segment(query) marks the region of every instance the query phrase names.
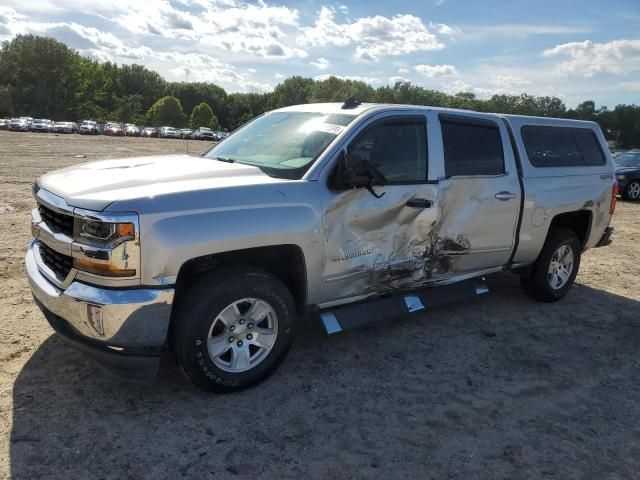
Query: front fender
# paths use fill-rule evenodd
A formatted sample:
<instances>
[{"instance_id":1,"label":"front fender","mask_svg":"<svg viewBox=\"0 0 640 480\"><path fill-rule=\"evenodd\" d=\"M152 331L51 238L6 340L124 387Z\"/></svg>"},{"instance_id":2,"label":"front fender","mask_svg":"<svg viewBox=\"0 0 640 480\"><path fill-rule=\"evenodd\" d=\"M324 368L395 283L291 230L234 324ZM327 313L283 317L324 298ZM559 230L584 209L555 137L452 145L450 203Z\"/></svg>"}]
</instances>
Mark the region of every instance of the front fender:
<instances>
[{"instance_id":1,"label":"front fender","mask_svg":"<svg viewBox=\"0 0 640 480\"><path fill-rule=\"evenodd\" d=\"M174 283L183 264L191 259L214 254L245 249L288 244L298 246L304 254L307 271L309 295L320 291L320 274L322 266L321 215L313 206L305 204L282 204L234 208L214 209L181 213L174 212L169 216L156 215L141 218L142 242L142 282L146 285L165 285Z\"/></svg>"}]
</instances>

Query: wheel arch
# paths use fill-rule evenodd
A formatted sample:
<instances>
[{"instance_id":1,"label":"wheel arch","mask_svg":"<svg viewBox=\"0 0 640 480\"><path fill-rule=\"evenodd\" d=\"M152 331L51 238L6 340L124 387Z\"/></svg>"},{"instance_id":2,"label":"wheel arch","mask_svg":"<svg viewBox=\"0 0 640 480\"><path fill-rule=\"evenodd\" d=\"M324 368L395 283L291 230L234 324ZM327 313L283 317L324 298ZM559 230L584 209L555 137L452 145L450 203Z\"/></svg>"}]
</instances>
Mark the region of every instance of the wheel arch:
<instances>
[{"instance_id":1,"label":"wheel arch","mask_svg":"<svg viewBox=\"0 0 640 480\"><path fill-rule=\"evenodd\" d=\"M302 314L306 306L308 294L307 287L306 262L302 248L293 244L275 245L235 250L217 253L193 258L183 263L179 270L176 280L176 298L178 302L181 294L198 275L213 270L233 266L244 266L258 268L273 274L288 288L294 299L297 311Z\"/></svg>"},{"instance_id":2,"label":"wheel arch","mask_svg":"<svg viewBox=\"0 0 640 480\"><path fill-rule=\"evenodd\" d=\"M593 217L593 213L589 210L585 209L557 214L550 223L549 229L547 233L547 239L552 230L559 227L568 229L573 231L577 236L581 246L584 250L590 235Z\"/></svg>"}]
</instances>

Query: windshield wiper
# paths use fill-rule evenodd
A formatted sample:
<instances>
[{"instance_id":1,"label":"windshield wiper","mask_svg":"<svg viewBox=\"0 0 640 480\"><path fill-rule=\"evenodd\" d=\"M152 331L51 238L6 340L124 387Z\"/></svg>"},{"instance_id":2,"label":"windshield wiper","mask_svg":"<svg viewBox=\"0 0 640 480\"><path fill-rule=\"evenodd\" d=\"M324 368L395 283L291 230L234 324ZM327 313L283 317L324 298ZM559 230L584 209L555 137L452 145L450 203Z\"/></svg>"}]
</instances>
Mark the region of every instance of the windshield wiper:
<instances>
[{"instance_id":1,"label":"windshield wiper","mask_svg":"<svg viewBox=\"0 0 640 480\"><path fill-rule=\"evenodd\" d=\"M229 163L235 163L235 159L231 157L227 158L217 156L215 159L221 161Z\"/></svg>"}]
</instances>

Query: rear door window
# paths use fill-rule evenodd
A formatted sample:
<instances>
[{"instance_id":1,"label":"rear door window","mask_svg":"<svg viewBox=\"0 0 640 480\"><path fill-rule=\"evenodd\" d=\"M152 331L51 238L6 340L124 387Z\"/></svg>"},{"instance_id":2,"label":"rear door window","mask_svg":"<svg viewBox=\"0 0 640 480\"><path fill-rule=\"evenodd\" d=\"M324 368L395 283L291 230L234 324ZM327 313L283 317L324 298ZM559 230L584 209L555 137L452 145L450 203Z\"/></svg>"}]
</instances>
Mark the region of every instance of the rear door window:
<instances>
[{"instance_id":1,"label":"rear door window","mask_svg":"<svg viewBox=\"0 0 640 480\"><path fill-rule=\"evenodd\" d=\"M521 128L522 137L530 163L535 167L592 166L605 164L605 157L595 134L591 129L583 128L540 126L525 126Z\"/></svg>"},{"instance_id":2,"label":"rear door window","mask_svg":"<svg viewBox=\"0 0 640 480\"><path fill-rule=\"evenodd\" d=\"M503 150L499 127L495 122L479 119L440 114L440 119L443 138L445 173L447 177L455 176L500 175L505 173Z\"/></svg>"}]
</instances>

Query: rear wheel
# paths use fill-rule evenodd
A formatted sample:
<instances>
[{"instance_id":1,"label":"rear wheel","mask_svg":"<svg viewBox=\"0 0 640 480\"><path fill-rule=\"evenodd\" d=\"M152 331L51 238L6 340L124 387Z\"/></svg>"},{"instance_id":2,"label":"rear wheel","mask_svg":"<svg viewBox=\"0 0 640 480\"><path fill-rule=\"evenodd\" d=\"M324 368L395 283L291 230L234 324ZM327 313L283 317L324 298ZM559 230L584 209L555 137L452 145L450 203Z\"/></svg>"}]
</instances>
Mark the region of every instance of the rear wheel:
<instances>
[{"instance_id":1,"label":"rear wheel","mask_svg":"<svg viewBox=\"0 0 640 480\"><path fill-rule=\"evenodd\" d=\"M576 234L571 230L564 228L554 228L550 232L542 250L538 258L532 267L528 275L521 276L521 282L525 291L536 300L546 302L556 301L565 296L573 284L579 269L581 253L581 246Z\"/></svg>"},{"instance_id":2,"label":"rear wheel","mask_svg":"<svg viewBox=\"0 0 640 480\"><path fill-rule=\"evenodd\" d=\"M233 267L205 273L198 277L188 286L178 303L170 340L173 352L184 373L195 384L207 390L218 392L230 392L242 390L260 382L273 373L288 353L293 340L297 315L293 299L289 291L275 276L257 269Z\"/></svg>"},{"instance_id":3,"label":"rear wheel","mask_svg":"<svg viewBox=\"0 0 640 480\"><path fill-rule=\"evenodd\" d=\"M629 183L623 192L622 197L626 200L636 201L640 199L640 181L634 181Z\"/></svg>"}]
</instances>

